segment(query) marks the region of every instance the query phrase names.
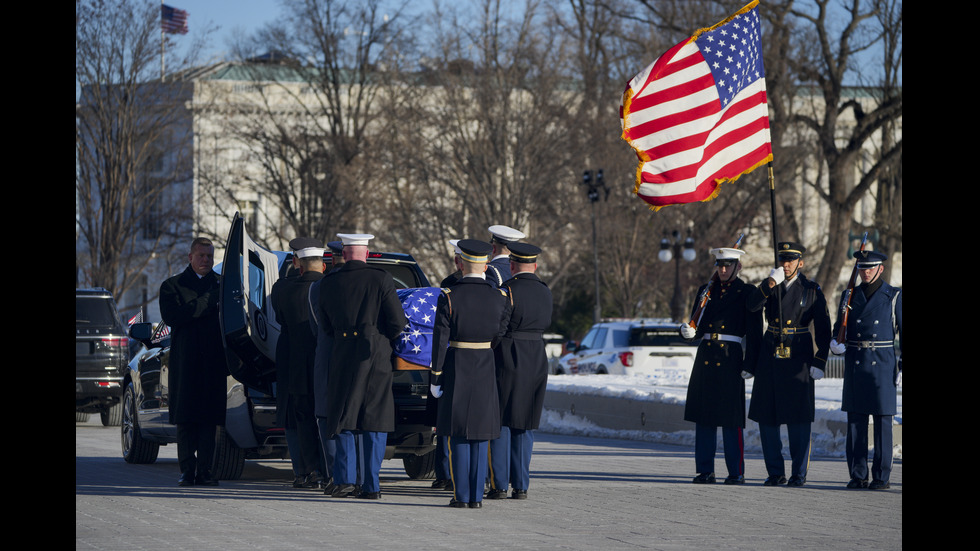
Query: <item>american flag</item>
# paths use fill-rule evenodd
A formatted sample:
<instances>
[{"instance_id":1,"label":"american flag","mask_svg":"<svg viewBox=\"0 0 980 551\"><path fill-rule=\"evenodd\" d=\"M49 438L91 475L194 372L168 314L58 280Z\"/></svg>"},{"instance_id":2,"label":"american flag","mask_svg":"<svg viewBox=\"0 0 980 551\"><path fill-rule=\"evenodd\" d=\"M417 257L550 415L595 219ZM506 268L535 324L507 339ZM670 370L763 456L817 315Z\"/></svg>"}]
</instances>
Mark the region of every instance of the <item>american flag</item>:
<instances>
[{"instance_id":1,"label":"american flag","mask_svg":"<svg viewBox=\"0 0 980 551\"><path fill-rule=\"evenodd\" d=\"M161 24L163 32L174 34L188 34L187 19L189 15L187 11L176 8L166 5L161 5Z\"/></svg>"},{"instance_id":2,"label":"american flag","mask_svg":"<svg viewBox=\"0 0 980 551\"><path fill-rule=\"evenodd\" d=\"M395 351L398 356L407 361L414 364L427 367L431 366L432 340L437 301L441 289L433 287L419 288L398 289L397 293L401 301L408 322L398 341Z\"/></svg>"},{"instance_id":3,"label":"american flag","mask_svg":"<svg viewBox=\"0 0 980 551\"><path fill-rule=\"evenodd\" d=\"M156 343L160 342L170 335L170 328L168 325L161 323L157 328L155 335L151 338L151 342Z\"/></svg>"},{"instance_id":4,"label":"american flag","mask_svg":"<svg viewBox=\"0 0 980 551\"><path fill-rule=\"evenodd\" d=\"M140 310L132 317L127 321L127 326L131 326L137 323L141 323L143 320L143 312L141 307Z\"/></svg>"},{"instance_id":5,"label":"american flag","mask_svg":"<svg viewBox=\"0 0 980 551\"><path fill-rule=\"evenodd\" d=\"M755 0L724 21L710 28L701 30L669 50L630 81L624 94L621 110L623 136L640 158L634 192L655 210L667 205L709 200L715 197L722 182L731 181L772 160L765 81L761 47L761 25Z\"/></svg>"}]
</instances>

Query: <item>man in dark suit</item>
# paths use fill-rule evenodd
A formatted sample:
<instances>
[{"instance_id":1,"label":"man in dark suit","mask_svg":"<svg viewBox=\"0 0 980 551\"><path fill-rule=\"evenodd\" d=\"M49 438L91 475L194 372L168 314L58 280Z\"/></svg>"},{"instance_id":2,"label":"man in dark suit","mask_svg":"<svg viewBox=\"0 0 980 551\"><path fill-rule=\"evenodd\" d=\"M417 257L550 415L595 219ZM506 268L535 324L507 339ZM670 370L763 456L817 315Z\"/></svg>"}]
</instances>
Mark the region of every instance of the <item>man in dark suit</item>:
<instances>
[{"instance_id":1,"label":"man in dark suit","mask_svg":"<svg viewBox=\"0 0 980 551\"><path fill-rule=\"evenodd\" d=\"M460 240L458 245L462 252L463 276L452 288L443 289L437 302L436 319L433 331L432 396L439 399L437 432L449 438L454 494L449 506L477 508L482 507L483 489L487 471L487 442L500 436L500 416L492 347L495 340L502 334L509 315L509 307L504 292L496 289L485 280L484 275L491 246L487 243L475 240Z\"/></svg>"},{"instance_id":2,"label":"man in dark suit","mask_svg":"<svg viewBox=\"0 0 980 551\"><path fill-rule=\"evenodd\" d=\"M300 236L289 243L300 275L277 281L271 292L271 303L281 327L277 351L277 361L286 365L277 365L278 378L277 397L287 399L277 401L285 405L285 410L278 415L287 432L287 443L293 463L295 479L292 486L299 488L317 488L324 478L320 471L320 444L314 412L313 366L316 348L316 337L311 328L308 298L310 286L323 277L323 246L318 240Z\"/></svg>"},{"instance_id":3,"label":"man in dark suit","mask_svg":"<svg viewBox=\"0 0 980 551\"><path fill-rule=\"evenodd\" d=\"M511 497L515 499L526 499L529 482L529 468L533 444L533 430L538 428L543 407L548 373L548 361L542 334L550 326L553 300L550 288L535 275L540 248L527 243L511 243L510 248L510 270L514 275L501 287L508 295L511 311L506 331L494 352L501 418L500 438L490 441L491 487L487 499L501 499L506 497L508 481L513 490Z\"/></svg>"},{"instance_id":4,"label":"man in dark suit","mask_svg":"<svg viewBox=\"0 0 980 551\"><path fill-rule=\"evenodd\" d=\"M182 486L202 485L214 486L219 483L211 477L216 427L225 421L227 376L218 315L219 285L217 274L213 270L214 247L210 240L198 237L192 243L188 257L190 265L180 274L169 278L161 285L159 303L162 319L172 329L169 374L169 421L177 426L178 463L181 473L178 484Z\"/></svg>"},{"instance_id":5,"label":"man in dark suit","mask_svg":"<svg viewBox=\"0 0 980 551\"><path fill-rule=\"evenodd\" d=\"M354 442L354 431L362 432L364 440L365 472L362 490L356 497L364 499L380 499L379 472L384 457L387 433L394 430L394 403L392 391L392 340L399 336L407 321L392 278L385 270L367 264L368 242L374 236L367 234L337 234L343 240L345 265L325 276L320 286L319 305L325 316L320 322L333 336L334 342L328 368L325 431L331 435L337 435L337 453L333 473L336 486L331 495L335 497L346 497L354 494L356 476Z\"/></svg>"}]
</instances>

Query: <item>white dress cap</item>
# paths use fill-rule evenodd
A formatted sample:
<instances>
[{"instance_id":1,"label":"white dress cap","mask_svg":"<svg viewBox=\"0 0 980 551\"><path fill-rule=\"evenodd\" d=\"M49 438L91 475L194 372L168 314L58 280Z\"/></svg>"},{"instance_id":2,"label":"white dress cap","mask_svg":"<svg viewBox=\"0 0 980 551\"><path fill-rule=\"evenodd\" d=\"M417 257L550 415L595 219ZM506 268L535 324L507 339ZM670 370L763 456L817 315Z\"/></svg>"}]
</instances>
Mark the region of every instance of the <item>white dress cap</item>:
<instances>
[{"instance_id":1,"label":"white dress cap","mask_svg":"<svg viewBox=\"0 0 980 551\"><path fill-rule=\"evenodd\" d=\"M493 225L488 228L488 230L492 235L494 239L505 244L523 239L527 236L522 232L513 228L503 225Z\"/></svg>"},{"instance_id":2,"label":"white dress cap","mask_svg":"<svg viewBox=\"0 0 980 551\"><path fill-rule=\"evenodd\" d=\"M744 250L732 248L716 248L710 249L709 253L715 256L716 260L739 260L741 256L747 254Z\"/></svg>"},{"instance_id":3,"label":"white dress cap","mask_svg":"<svg viewBox=\"0 0 980 551\"><path fill-rule=\"evenodd\" d=\"M338 233L337 235L341 240L344 246L356 246L358 245L367 246L369 241L375 237L370 234L344 234Z\"/></svg>"}]
</instances>

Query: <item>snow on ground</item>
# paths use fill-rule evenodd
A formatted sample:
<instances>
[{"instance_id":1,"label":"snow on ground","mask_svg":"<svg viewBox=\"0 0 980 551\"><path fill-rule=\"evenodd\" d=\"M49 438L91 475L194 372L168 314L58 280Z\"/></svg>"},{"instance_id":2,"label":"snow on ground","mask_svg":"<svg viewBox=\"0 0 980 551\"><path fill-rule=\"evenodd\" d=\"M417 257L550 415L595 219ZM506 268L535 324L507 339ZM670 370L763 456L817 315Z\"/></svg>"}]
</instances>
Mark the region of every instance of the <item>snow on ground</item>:
<instances>
[{"instance_id":1,"label":"snow on ground","mask_svg":"<svg viewBox=\"0 0 980 551\"><path fill-rule=\"evenodd\" d=\"M687 372L679 370L661 372L655 375L549 375L548 390L572 394L617 397L681 405L685 403L687 391ZM846 413L841 411L843 380L825 378L815 382L815 420L811 427L813 456L845 457L845 435L827 427L828 420L846 424ZM545 410L540 429L548 432L646 441L694 447L694 430L671 433L609 429L597 426L582 417ZM757 423L747 419L745 434L745 450L762 453ZM902 424L902 392L898 396L898 413L894 418L894 424ZM746 408L747 412L754 378L746 381ZM894 458L902 458L902 444L894 446ZM782 432L785 452L787 439L784 426ZM722 441L719 433L719 450Z\"/></svg>"}]
</instances>

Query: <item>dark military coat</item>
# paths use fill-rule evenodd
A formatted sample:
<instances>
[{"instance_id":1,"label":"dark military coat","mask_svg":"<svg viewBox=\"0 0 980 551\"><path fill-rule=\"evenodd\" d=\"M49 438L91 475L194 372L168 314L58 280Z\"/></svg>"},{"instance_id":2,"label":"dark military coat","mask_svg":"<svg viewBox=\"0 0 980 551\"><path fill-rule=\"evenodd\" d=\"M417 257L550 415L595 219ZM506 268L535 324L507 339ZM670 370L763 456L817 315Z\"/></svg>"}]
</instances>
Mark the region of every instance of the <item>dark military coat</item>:
<instances>
[{"instance_id":1,"label":"dark military coat","mask_svg":"<svg viewBox=\"0 0 980 551\"><path fill-rule=\"evenodd\" d=\"M169 419L171 424L199 423L223 424L225 419L227 380L227 372L218 315L219 285L217 274L212 271L201 279L189 266L180 274L169 278L161 285L159 303L162 319L171 329L168 384L169 388Z\"/></svg>"},{"instance_id":2,"label":"dark military coat","mask_svg":"<svg viewBox=\"0 0 980 551\"><path fill-rule=\"evenodd\" d=\"M508 256L504 255L493 259L488 262L486 273L486 278L495 288L499 288L505 282L511 278L510 260Z\"/></svg>"},{"instance_id":3,"label":"dark military coat","mask_svg":"<svg viewBox=\"0 0 980 551\"><path fill-rule=\"evenodd\" d=\"M737 277L725 285L713 279L710 298L702 313L695 338L700 340L689 384L684 416L685 420L712 426L733 427L745 427L745 383L741 375L745 365L755 365L758 358L762 329L762 311L750 312L746 303L754 288ZM743 338L742 343L715 339L703 340L704 335L713 333ZM701 295L706 286L702 286L697 296ZM698 307L695 303L692 312Z\"/></svg>"},{"instance_id":4,"label":"dark military coat","mask_svg":"<svg viewBox=\"0 0 980 551\"><path fill-rule=\"evenodd\" d=\"M270 300L281 327L277 348L277 422L284 427L285 406L288 402L288 395L307 395L313 392L313 366L316 349L316 336L311 328L308 298L310 286L324 276L321 272L307 271L301 275L278 281L273 287Z\"/></svg>"},{"instance_id":5,"label":"dark military coat","mask_svg":"<svg viewBox=\"0 0 980 551\"><path fill-rule=\"evenodd\" d=\"M550 326L553 302L551 290L535 274L521 272L505 282L503 288L507 293L512 312L506 330L495 351L495 360L502 425L523 430L537 429L540 421L546 389L548 370L548 361L542 334Z\"/></svg>"},{"instance_id":6,"label":"dark military coat","mask_svg":"<svg viewBox=\"0 0 980 551\"><path fill-rule=\"evenodd\" d=\"M755 375L748 417L760 423L772 425L811 422L814 418L814 383L809 373L810 365L824 370L829 350L831 330L826 300L818 284L807 279L801 272L796 281L787 290L784 282L779 285L779 291L769 287L766 279L749 294L748 306L751 311L763 310L768 327L764 334L758 360L753 369L745 369ZM785 343L791 350L791 356L785 359L775 358L775 352L778 345L780 326L792 332ZM784 321L780 323L777 296L782 296L782 312Z\"/></svg>"},{"instance_id":7,"label":"dark military coat","mask_svg":"<svg viewBox=\"0 0 980 551\"><path fill-rule=\"evenodd\" d=\"M341 268L326 275L321 281L319 292L320 309L324 314L324 319L318 320L326 331L333 334L333 347L328 366L325 427L329 434L336 434L343 430L360 430L378 432L394 431L395 415L392 388L392 351L391 340L399 336L407 321L392 278L386 271L359 261L348 261Z\"/></svg>"},{"instance_id":8,"label":"dark military coat","mask_svg":"<svg viewBox=\"0 0 980 551\"><path fill-rule=\"evenodd\" d=\"M509 314L509 305L505 293L495 288L483 278L463 277L450 289L444 289L438 300L433 339L433 372L442 374L436 377L436 383L442 386L444 394L439 398L437 432L442 435L473 440L489 440L498 438L500 433L500 413L493 350L489 348L478 349L451 347L449 342L478 343L493 343L504 333Z\"/></svg>"},{"instance_id":9,"label":"dark military coat","mask_svg":"<svg viewBox=\"0 0 980 551\"><path fill-rule=\"evenodd\" d=\"M902 290L883 282L870 298L865 297L862 285L854 289L846 332L847 346L845 357L842 410L847 412L876 415L893 415L897 413L897 392L895 380L900 364L901 349L896 350L892 343L897 335L901 338L902 326ZM833 334L837 335L841 321L839 313ZM879 343L874 347L860 347L859 343Z\"/></svg>"}]
</instances>

